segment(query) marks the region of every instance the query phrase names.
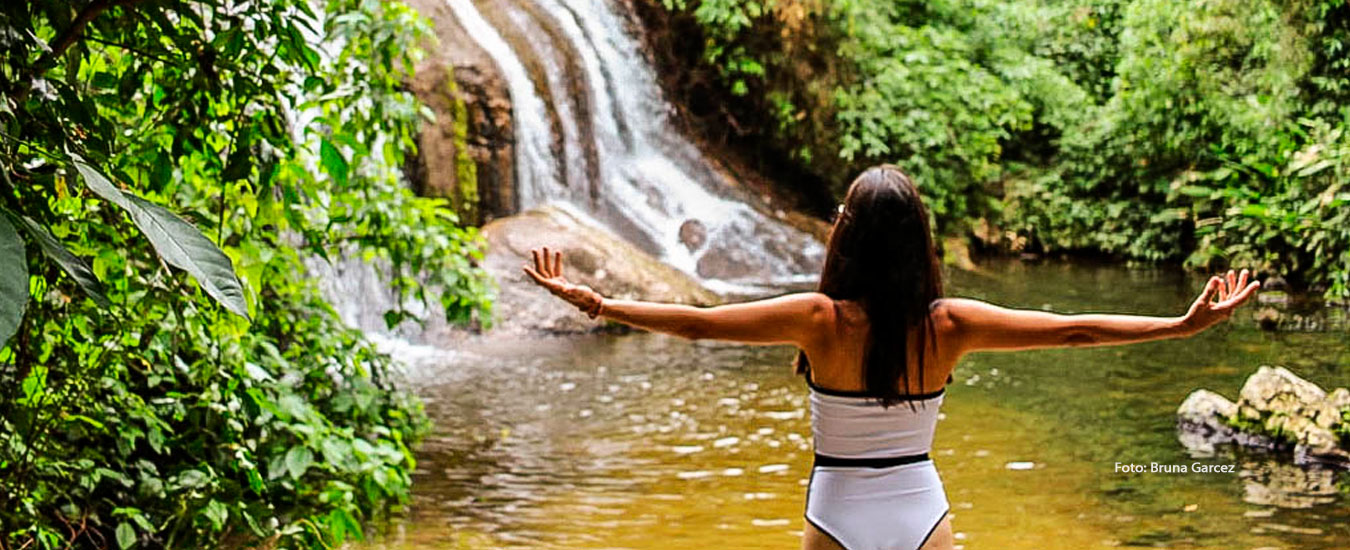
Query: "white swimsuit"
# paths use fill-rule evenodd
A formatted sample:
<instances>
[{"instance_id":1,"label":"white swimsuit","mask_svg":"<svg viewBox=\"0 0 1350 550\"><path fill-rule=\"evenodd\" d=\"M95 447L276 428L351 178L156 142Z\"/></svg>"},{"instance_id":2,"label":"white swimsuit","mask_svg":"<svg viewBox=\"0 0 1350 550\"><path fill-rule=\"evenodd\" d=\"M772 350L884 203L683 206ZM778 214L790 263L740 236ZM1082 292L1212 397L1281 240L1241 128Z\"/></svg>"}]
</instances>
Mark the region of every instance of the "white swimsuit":
<instances>
[{"instance_id":1,"label":"white swimsuit","mask_svg":"<svg viewBox=\"0 0 1350 550\"><path fill-rule=\"evenodd\" d=\"M929 457L939 410L945 390L909 397L907 401L884 408L876 398L860 392L843 392L812 386L810 397L815 460L807 492L805 519L847 550L916 550L922 547L948 512L949 506L942 483L933 462Z\"/></svg>"}]
</instances>

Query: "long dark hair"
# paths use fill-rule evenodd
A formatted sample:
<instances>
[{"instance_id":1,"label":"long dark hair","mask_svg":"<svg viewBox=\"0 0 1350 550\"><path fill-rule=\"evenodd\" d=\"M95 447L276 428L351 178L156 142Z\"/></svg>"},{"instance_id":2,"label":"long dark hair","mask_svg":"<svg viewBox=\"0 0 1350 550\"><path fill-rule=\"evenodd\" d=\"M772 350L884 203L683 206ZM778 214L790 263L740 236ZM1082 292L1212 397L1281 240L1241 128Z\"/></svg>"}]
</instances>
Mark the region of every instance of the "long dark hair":
<instances>
[{"instance_id":1,"label":"long dark hair","mask_svg":"<svg viewBox=\"0 0 1350 550\"><path fill-rule=\"evenodd\" d=\"M865 392L888 406L904 399L910 392L908 372L908 330L917 325L920 343L930 339L937 345L929 310L942 293L941 271L930 230L929 214L915 185L900 168L887 164L868 168L852 182L828 243L827 255L817 290L835 300L857 301L866 313L870 330L863 357ZM800 350L796 361L797 373L806 374L810 361ZM919 345L919 388L923 388L924 345Z\"/></svg>"}]
</instances>

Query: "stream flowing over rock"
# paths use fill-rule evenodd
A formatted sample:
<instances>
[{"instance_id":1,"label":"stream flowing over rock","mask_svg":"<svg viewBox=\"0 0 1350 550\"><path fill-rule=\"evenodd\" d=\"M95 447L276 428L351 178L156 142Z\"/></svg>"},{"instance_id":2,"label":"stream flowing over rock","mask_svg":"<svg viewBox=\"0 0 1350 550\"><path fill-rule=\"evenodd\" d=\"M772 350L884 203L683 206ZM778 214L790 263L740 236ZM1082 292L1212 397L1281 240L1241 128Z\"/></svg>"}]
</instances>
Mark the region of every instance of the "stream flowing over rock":
<instances>
[{"instance_id":1,"label":"stream flowing over rock","mask_svg":"<svg viewBox=\"0 0 1350 550\"><path fill-rule=\"evenodd\" d=\"M1243 385L1238 402L1234 403L1209 390L1196 390L1182 403L1177 412L1179 440L1196 455L1213 455L1217 446L1230 444L1276 451L1291 451L1296 464L1350 468L1350 454L1339 433L1343 431L1343 414L1350 409L1350 391L1340 387L1329 394L1323 389L1282 367L1261 366Z\"/></svg>"},{"instance_id":2,"label":"stream flowing over rock","mask_svg":"<svg viewBox=\"0 0 1350 550\"><path fill-rule=\"evenodd\" d=\"M452 17L435 16L439 35L457 37L440 47L456 50L464 33L491 59L509 95L511 105L514 209L518 211L554 204L564 205L649 255L720 291L735 291L772 284L799 283L814 278L824 260L824 247L814 236L783 221L755 193L749 192L676 130L671 118L675 111L665 99L640 43L632 34L636 26L626 4L598 0L442 0ZM463 82L461 64L454 59L456 82ZM416 0L415 7L430 6L434 0ZM436 161L427 161L427 170L435 172Z\"/></svg>"},{"instance_id":3,"label":"stream flowing over rock","mask_svg":"<svg viewBox=\"0 0 1350 550\"><path fill-rule=\"evenodd\" d=\"M504 334L582 332L603 327L526 281L520 270L533 247L548 246L563 250L570 278L612 296L707 305L729 296L748 297L812 283L824 261L819 223L808 223L728 176L729 172L676 130L673 108L665 99L638 39L630 5L602 0L410 0L410 5L431 20L436 36L409 87L436 117L419 134L419 154L405 168L412 187L421 195L447 198L465 224L480 226L489 244L483 266L500 286L490 331ZM396 304L381 267L345 257L330 263L315 259L309 267L347 323L374 335L441 347L475 332L447 326L422 304L402 304L423 322L385 328L382 315Z\"/></svg>"}]
</instances>

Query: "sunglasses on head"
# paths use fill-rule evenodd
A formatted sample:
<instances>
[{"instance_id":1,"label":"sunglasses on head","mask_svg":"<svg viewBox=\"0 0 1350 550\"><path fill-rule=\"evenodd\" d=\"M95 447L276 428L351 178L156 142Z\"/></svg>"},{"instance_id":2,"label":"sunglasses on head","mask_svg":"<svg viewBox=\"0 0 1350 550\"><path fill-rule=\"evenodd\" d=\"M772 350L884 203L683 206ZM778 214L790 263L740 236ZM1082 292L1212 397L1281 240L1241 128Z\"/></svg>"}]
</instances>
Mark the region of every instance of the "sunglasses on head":
<instances>
[{"instance_id":1,"label":"sunglasses on head","mask_svg":"<svg viewBox=\"0 0 1350 550\"><path fill-rule=\"evenodd\" d=\"M842 217L846 213L845 205L842 203L837 206L831 218L831 222L836 221Z\"/></svg>"}]
</instances>

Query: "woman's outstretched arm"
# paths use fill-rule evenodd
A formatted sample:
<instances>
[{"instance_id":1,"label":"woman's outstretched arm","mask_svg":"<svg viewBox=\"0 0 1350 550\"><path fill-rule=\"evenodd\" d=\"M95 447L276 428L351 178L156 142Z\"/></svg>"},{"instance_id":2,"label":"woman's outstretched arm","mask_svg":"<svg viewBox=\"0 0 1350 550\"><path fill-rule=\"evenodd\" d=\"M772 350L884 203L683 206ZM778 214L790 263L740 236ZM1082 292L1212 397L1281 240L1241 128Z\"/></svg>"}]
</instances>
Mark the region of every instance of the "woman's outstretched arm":
<instances>
[{"instance_id":1,"label":"woman's outstretched arm","mask_svg":"<svg viewBox=\"0 0 1350 550\"><path fill-rule=\"evenodd\" d=\"M523 269L536 283L592 316L601 316L633 326L692 339L713 339L762 344L793 344L804 347L822 334L821 328L831 321L833 314L833 303L826 295L812 292L795 293L757 301L708 307L605 298L590 288L569 283L562 275L561 252L543 248L532 250L534 265Z\"/></svg>"},{"instance_id":2,"label":"woman's outstretched arm","mask_svg":"<svg viewBox=\"0 0 1350 550\"><path fill-rule=\"evenodd\" d=\"M601 316L636 327L667 333L690 339L712 339L763 344L793 344L806 347L808 340L817 336L832 312L832 304L826 295L812 292L801 292L756 301L707 307L626 300L604 299Z\"/></svg>"},{"instance_id":3,"label":"woman's outstretched arm","mask_svg":"<svg viewBox=\"0 0 1350 550\"><path fill-rule=\"evenodd\" d=\"M1212 276L1201 295L1184 315L1173 317L1159 317L1113 314L1089 314L1067 315L1042 311L1005 308L977 300L961 298L948 298L941 301L936 313L947 320L951 336L950 340L961 353L980 351L1004 351L1049 348L1117 345L1191 336L1225 320L1257 290L1259 282L1247 283L1248 271L1244 269L1239 276L1230 270L1225 277Z\"/></svg>"}]
</instances>

